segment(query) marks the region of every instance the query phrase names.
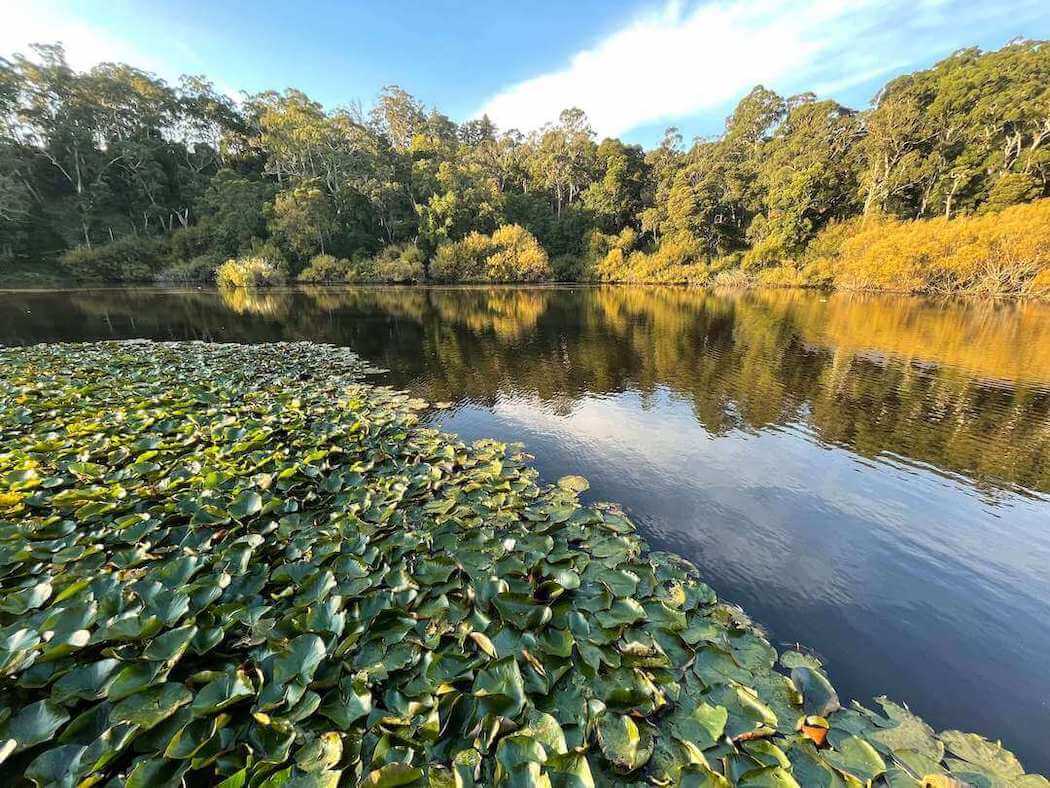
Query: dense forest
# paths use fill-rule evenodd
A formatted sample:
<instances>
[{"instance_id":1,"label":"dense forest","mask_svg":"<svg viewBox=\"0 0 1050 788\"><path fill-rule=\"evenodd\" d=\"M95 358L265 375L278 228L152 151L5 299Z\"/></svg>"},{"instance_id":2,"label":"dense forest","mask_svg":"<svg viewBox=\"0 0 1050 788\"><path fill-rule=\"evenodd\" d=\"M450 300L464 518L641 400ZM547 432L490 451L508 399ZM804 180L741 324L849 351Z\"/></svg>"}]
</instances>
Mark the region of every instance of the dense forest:
<instances>
[{"instance_id":1,"label":"dense forest","mask_svg":"<svg viewBox=\"0 0 1050 788\"><path fill-rule=\"evenodd\" d=\"M106 63L81 73L68 66L61 45L42 45L0 63L0 279L6 282L99 281L208 281L243 284L283 281L506 281L581 280L807 285L1001 293L1050 292L1050 192L1050 47L1046 42L1016 41L996 51L961 50L929 69L898 77L880 89L870 108L859 111L807 93L786 98L758 85L738 103L719 138L694 140L688 148L674 127L652 151L611 138L598 141L583 111L569 107L551 124L529 133L498 129L485 117L457 123L394 85L383 88L373 106L327 109L297 90L249 95L235 102L202 77L182 77L176 86L128 65Z\"/></svg>"}]
</instances>

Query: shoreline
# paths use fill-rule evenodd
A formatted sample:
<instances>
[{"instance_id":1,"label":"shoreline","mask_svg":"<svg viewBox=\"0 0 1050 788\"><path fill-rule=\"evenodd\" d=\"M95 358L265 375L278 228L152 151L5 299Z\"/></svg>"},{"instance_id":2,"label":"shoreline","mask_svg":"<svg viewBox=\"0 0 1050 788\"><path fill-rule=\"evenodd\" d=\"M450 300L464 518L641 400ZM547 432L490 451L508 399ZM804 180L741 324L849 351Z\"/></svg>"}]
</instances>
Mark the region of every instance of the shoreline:
<instances>
[{"instance_id":1,"label":"shoreline","mask_svg":"<svg viewBox=\"0 0 1050 788\"><path fill-rule=\"evenodd\" d=\"M1000 303L1037 303L1050 302L1050 296L1015 294L992 295L968 293L964 291L950 293L881 289L828 288L800 286L740 285L645 282L559 282L555 281L529 283L507 282L417 283L392 283L372 282L350 283L301 283L297 282L255 287L221 287L213 283L190 283L166 284L145 281L121 283L73 284L50 287L24 287L0 284L0 293L29 294L92 292L113 292L125 290L180 293L191 292L215 292L243 290L250 292L308 292L312 290L344 290L349 289L423 291L462 290L501 290L588 289L631 287L655 289L737 292L800 292L826 295L889 296L941 301L954 301Z\"/></svg>"}]
</instances>

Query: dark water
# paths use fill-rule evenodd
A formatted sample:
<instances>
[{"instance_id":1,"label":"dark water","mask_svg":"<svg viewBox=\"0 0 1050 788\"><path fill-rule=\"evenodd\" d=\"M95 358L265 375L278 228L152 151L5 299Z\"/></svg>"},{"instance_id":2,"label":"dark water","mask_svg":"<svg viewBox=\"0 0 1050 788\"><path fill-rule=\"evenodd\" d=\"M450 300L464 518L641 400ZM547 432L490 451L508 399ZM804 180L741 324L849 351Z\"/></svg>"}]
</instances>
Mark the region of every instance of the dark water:
<instances>
[{"instance_id":1,"label":"dark water","mask_svg":"<svg viewBox=\"0 0 1050 788\"><path fill-rule=\"evenodd\" d=\"M590 478L594 497L624 502L651 544L691 558L718 593L742 605L780 642L802 641L824 657L840 693L867 701L881 691L908 704L936 727L977 730L1015 750L1029 769L1050 771L1050 308L1038 305L950 303L901 298L778 292L725 295L665 288L541 289L327 289L259 292L121 290L0 294L0 343L139 337L253 342L305 338L348 345L391 372L386 380L433 400L453 403L436 420L467 439L489 436L524 442L547 479L578 472Z\"/></svg>"}]
</instances>

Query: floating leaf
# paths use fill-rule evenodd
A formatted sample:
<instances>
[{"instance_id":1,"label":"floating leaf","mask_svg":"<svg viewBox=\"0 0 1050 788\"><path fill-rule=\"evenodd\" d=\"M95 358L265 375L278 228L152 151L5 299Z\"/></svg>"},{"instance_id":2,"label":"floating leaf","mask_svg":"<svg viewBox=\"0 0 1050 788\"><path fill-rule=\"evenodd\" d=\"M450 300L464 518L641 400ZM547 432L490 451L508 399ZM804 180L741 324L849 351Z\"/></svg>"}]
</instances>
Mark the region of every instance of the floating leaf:
<instances>
[{"instance_id":1,"label":"floating leaf","mask_svg":"<svg viewBox=\"0 0 1050 788\"><path fill-rule=\"evenodd\" d=\"M49 740L70 717L65 708L49 700L36 702L24 707L0 726L0 743L8 741L14 742L13 751L16 752ZM0 744L0 750L8 749L6 745Z\"/></svg>"},{"instance_id":2,"label":"floating leaf","mask_svg":"<svg viewBox=\"0 0 1050 788\"><path fill-rule=\"evenodd\" d=\"M151 728L175 712L179 707L192 701L192 693L180 683L164 683L127 697L114 706L111 713L111 719L115 722L126 722L136 725L145 730Z\"/></svg>"},{"instance_id":3,"label":"floating leaf","mask_svg":"<svg viewBox=\"0 0 1050 788\"><path fill-rule=\"evenodd\" d=\"M630 716L615 714L605 714L598 723L597 734L601 751L617 771L624 773L632 772L644 765L652 755L654 744L653 737L645 726L640 727Z\"/></svg>"},{"instance_id":4,"label":"floating leaf","mask_svg":"<svg viewBox=\"0 0 1050 788\"><path fill-rule=\"evenodd\" d=\"M852 736L845 739L837 745L835 750L828 751L824 755L824 759L833 766L865 782L872 780L884 772L886 768L885 763L874 748L866 741L856 736Z\"/></svg>"}]
</instances>

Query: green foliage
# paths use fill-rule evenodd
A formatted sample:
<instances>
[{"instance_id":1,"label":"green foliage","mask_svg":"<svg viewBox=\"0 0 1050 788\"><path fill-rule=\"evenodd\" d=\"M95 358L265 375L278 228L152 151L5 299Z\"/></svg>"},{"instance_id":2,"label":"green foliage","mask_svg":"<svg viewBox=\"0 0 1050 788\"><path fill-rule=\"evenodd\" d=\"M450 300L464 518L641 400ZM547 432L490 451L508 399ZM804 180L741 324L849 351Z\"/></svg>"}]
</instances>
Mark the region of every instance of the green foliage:
<instances>
[{"instance_id":1,"label":"green foliage","mask_svg":"<svg viewBox=\"0 0 1050 788\"><path fill-rule=\"evenodd\" d=\"M155 276L156 281L167 284L186 283L209 283L215 280L216 270L219 266L221 261L213 255L205 254L190 259L177 262L159 271Z\"/></svg>"},{"instance_id":2,"label":"green foliage","mask_svg":"<svg viewBox=\"0 0 1050 788\"><path fill-rule=\"evenodd\" d=\"M266 256L298 273L318 254L356 260L344 277L355 280L420 281L420 260L389 257L383 249L412 244L443 279L481 281L490 274L464 245L457 263L439 249L516 224L536 238L549 258L562 260L555 275L626 281L701 282L740 256L749 283L829 282L826 269L807 269L808 247L828 227L860 215L915 219L992 213L1050 196L1050 145L1046 144L1046 106L1050 96L1050 45L1018 40L996 51L962 50L930 68L896 78L880 91L872 108L860 112L808 93L785 98L759 84L740 100L717 138L697 140L686 152L675 128L650 152L611 138L599 142L582 110L567 108L555 121L530 134L498 131L487 118L457 124L394 85L384 87L370 112L327 109L298 90L260 92L235 106L201 78L183 78L176 87L125 64L104 64L84 73L70 68L60 46L43 46L0 67L0 255L8 277L48 278L70 269L49 264L74 246L95 248L124 237L167 239L171 277L189 276L195 258L229 259L268 245ZM94 273L90 254L72 256L80 279L150 278L156 269L121 271L102 253ZM613 236L630 229L639 235L631 247L595 255L587 242L594 230ZM545 267L537 262L524 276L531 281ZM303 281L333 276L310 272Z\"/></svg>"},{"instance_id":3,"label":"green foliage","mask_svg":"<svg viewBox=\"0 0 1050 788\"><path fill-rule=\"evenodd\" d=\"M164 248L162 242L155 239L130 236L103 245L91 247L79 246L64 253L61 258L61 265L68 274L78 281L126 282L149 281L160 264Z\"/></svg>"},{"instance_id":4,"label":"green foliage","mask_svg":"<svg viewBox=\"0 0 1050 788\"><path fill-rule=\"evenodd\" d=\"M402 246L393 245L386 247L372 262L372 275L376 281L402 284L423 282L425 275L425 261L424 256L420 249L414 244L407 244Z\"/></svg>"},{"instance_id":5,"label":"green foliage","mask_svg":"<svg viewBox=\"0 0 1050 788\"><path fill-rule=\"evenodd\" d=\"M5 772L48 784L337 785L477 784L796 785L866 783L1041 784L1001 745L961 731L936 732L902 706L879 697L879 710L842 705L819 661L777 652L740 609L721 602L687 561L649 550L623 512L611 504L581 505L587 482L575 475L544 485L522 451L488 440L468 446L423 424L416 412L426 403L359 381L366 368L346 349L302 343L245 346L135 342L0 349L0 517L8 570L0 581L0 684L6 701L0 731Z\"/></svg>"},{"instance_id":6,"label":"green foliage","mask_svg":"<svg viewBox=\"0 0 1050 788\"><path fill-rule=\"evenodd\" d=\"M306 283L335 283L352 281L351 264L349 260L337 258L331 255L316 255L302 271L297 276L298 281Z\"/></svg>"},{"instance_id":7,"label":"green foliage","mask_svg":"<svg viewBox=\"0 0 1050 788\"><path fill-rule=\"evenodd\" d=\"M216 269L215 274L216 283L221 287L238 288L269 286L283 284L285 280L285 274L280 268L264 257L252 256L228 260Z\"/></svg>"},{"instance_id":8,"label":"green foliage","mask_svg":"<svg viewBox=\"0 0 1050 788\"><path fill-rule=\"evenodd\" d=\"M312 183L307 183L291 190L279 192L268 210L268 229L275 238L299 260L307 260L317 253L325 254L325 243L338 229L334 207L325 192Z\"/></svg>"},{"instance_id":9,"label":"green foliage","mask_svg":"<svg viewBox=\"0 0 1050 788\"><path fill-rule=\"evenodd\" d=\"M265 238L267 234L266 217L264 209L273 199L274 187L264 180L248 177L227 169L222 169L212 178L201 199L200 207L202 215L198 225L207 239L208 248L214 253L223 256L232 256L245 252L254 240Z\"/></svg>"}]
</instances>

